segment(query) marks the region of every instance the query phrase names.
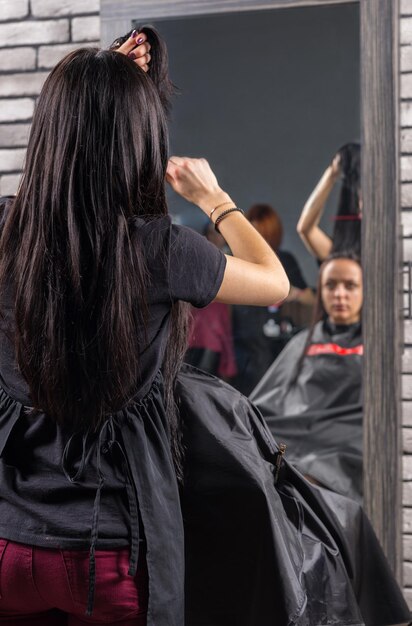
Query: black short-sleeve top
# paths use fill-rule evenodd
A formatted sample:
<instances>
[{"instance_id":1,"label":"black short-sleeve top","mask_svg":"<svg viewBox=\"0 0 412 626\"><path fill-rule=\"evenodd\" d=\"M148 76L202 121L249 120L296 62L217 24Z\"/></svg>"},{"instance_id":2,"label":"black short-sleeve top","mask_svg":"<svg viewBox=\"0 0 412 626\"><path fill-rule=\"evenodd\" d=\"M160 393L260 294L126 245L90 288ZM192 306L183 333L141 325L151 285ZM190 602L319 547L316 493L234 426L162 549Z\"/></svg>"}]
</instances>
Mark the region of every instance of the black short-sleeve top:
<instances>
[{"instance_id":1,"label":"black short-sleeve top","mask_svg":"<svg viewBox=\"0 0 412 626\"><path fill-rule=\"evenodd\" d=\"M162 364L168 331L168 325L172 302L179 300L186 301L197 307L204 307L214 299L222 283L226 262L225 255L204 237L187 227L173 224L169 215L148 221L136 218L134 236L143 249L148 271L148 296L149 314L147 332L147 344L143 346L140 358L141 377L137 396L141 397L146 394ZM27 386L19 373L14 360L14 349L10 342L10 333L0 332L0 384L10 395L26 405L31 405ZM0 324L0 330L13 328L13 309L11 303L6 309L6 317Z\"/></svg>"}]
</instances>

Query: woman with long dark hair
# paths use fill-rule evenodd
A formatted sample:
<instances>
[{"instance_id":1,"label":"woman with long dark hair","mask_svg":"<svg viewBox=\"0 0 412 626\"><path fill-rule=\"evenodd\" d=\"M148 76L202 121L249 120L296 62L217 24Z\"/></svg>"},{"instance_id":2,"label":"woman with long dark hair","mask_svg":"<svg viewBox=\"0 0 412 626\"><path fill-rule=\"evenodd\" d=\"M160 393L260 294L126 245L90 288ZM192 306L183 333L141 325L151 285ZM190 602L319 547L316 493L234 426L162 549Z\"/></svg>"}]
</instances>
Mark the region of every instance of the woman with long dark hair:
<instances>
[{"instance_id":1,"label":"woman with long dark hair","mask_svg":"<svg viewBox=\"0 0 412 626\"><path fill-rule=\"evenodd\" d=\"M359 143L348 143L341 147L334 157L332 163L328 166L314 190L307 200L297 225L297 231L308 249L319 261L324 261L332 252L353 252L359 256L361 251L361 223L362 203L360 181L360 165L361 151ZM319 225L327 200L338 181L341 182L338 204L338 208L335 220L332 237L330 237L321 229Z\"/></svg>"},{"instance_id":2,"label":"woman with long dark hair","mask_svg":"<svg viewBox=\"0 0 412 626\"><path fill-rule=\"evenodd\" d=\"M186 347L186 302L203 307L212 300L266 304L287 296L289 285L280 261L219 186L206 161L175 158L169 163L165 107L169 86L162 47L138 49L154 31L133 34L116 52L86 48L69 53L50 73L39 96L28 146L24 174L16 197L3 203L0 248L1 317L0 370L0 555L2 578L0 622L17 619L22 623L61 624L95 623L154 624L158 626L183 626L183 531L177 484L182 472L181 434L173 397L174 380ZM173 186L199 205L219 228L233 250L233 257L227 257L201 236L185 228L171 225L165 198L165 173Z\"/></svg>"},{"instance_id":3,"label":"woman with long dark hair","mask_svg":"<svg viewBox=\"0 0 412 626\"><path fill-rule=\"evenodd\" d=\"M361 501L362 497L362 373L363 351L361 323L361 312L363 299L362 274L359 258L354 254L337 253L331 255L322 263L319 273L317 296L313 321L309 328L292 339L262 379L250 397L262 412L272 432L286 443L290 449L289 460L293 461L301 471L319 484Z\"/></svg>"}]
</instances>

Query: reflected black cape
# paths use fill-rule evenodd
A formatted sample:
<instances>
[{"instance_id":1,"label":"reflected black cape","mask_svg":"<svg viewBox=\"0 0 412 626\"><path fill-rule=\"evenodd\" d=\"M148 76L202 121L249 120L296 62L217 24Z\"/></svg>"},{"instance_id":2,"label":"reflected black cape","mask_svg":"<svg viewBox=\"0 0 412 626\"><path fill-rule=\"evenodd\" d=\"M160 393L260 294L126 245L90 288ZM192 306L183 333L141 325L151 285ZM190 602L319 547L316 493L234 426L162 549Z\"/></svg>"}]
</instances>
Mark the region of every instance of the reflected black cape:
<instances>
[{"instance_id":1,"label":"reflected black cape","mask_svg":"<svg viewBox=\"0 0 412 626\"><path fill-rule=\"evenodd\" d=\"M181 495L185 534L186 558L186 626L313 626L329 624L381 626L409 621L410 614L371 527L359 504L328 490L312 486L286 461L282 461L277 482L278 449L260 414L244 396L220 380L185 366L179 376L178 393L181 415L184 422L186 454L186 479Z\"/></svg>"},{"instance_id":2,"label":"reflected black cape","mask_svg":"<svg viewBox=\"0 0 412 626\"><path fill-rule=\"evenodd\" d=\"M296 383L291 386L290 381L294 374L296 365L304 347L308 331L304 331L292 339L256 387L250 397L262 413L274 437L288 445L288 458L303 473L314 477L318 482L343 495L362 501L362 355L355 352L362 347L361 324L338 328L326 321L316 324L311 344L317 350L316 354L305 358Z\"/></svg>"}]
</instances>

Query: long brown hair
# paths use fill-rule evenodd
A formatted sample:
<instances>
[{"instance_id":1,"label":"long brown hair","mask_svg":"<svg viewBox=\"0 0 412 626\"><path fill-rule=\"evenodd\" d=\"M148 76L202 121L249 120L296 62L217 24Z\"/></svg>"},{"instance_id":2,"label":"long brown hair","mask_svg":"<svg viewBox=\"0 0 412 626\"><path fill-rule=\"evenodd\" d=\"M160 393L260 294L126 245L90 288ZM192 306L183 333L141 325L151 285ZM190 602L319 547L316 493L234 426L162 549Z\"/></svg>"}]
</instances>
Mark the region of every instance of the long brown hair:
<instances>
[{"instance_id":1,"label":"long brown hair","mask_svg":"<svg viewBox=\"0 0 412 626\"><path fill-rule=\"evenodd\" d=\"M336 215L332 238L333 245L332 252L340 252L351 251L360 258L361 254L361 224L360 195L361 189L360 185L361 163L361 148L359 143L352 142L341 147L336 154L340 156L341 185L339 195L337 215Z\"/></svg>"},{"instance_id":2,"label":"long brown hair","mask_svg":"<svg viewBox=\"0 0 412 626\"><path fill-rule=\"evenodd\" d=\"M112 51L84 48L68 54L49 75L41 92L33 120L22 183L8 214L0 241L0 281L3 291L9 283L13 286L16 325L15 343L18 366L29 386L34 408L45 412L61 424L74 428L97 429L108 415L120 409L134 396L139 378L139 355L144 345L148 309L146 296L148 275L136 217L154 219L167 213L164 182L168 153L167 129L164 110L154 82L126 56ZM170 393L185 343L186 318L176 310L180 305L172 312L166 372L166 387ZM174 443L179 438L175 413L172 409L169 413Z\"/></svg>"}]
</instances>

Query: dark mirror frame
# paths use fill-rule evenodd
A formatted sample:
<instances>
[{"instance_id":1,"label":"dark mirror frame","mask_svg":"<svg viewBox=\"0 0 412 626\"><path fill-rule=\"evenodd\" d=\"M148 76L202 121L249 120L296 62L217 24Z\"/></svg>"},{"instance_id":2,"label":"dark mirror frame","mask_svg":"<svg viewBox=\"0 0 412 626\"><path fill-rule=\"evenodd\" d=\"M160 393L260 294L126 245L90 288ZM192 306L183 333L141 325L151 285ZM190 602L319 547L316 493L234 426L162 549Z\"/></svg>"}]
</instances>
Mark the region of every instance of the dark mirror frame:
<instances>
[{"instance_id":1,"label":"dark mirror frame","mask_svg":"<svg viewBox=\"0 0 412 626\"><path fill-rule=\"evenodd\" d=\"M399 81L398 60L399 0L101 0L102 37L103 45L107 45L117 36L130 28L132 18L143 22L157 19L253 10L329 5L356 2L360 4L362 169L363 209L363 224L362 249L365 295L363 326L365 352L364 367L364 505L395 573L401 582L402 547L401 538L402 521L401 478L401 343L402 337L399 226L399 200L398 97Z\"/></svg>"}]
</instances>

